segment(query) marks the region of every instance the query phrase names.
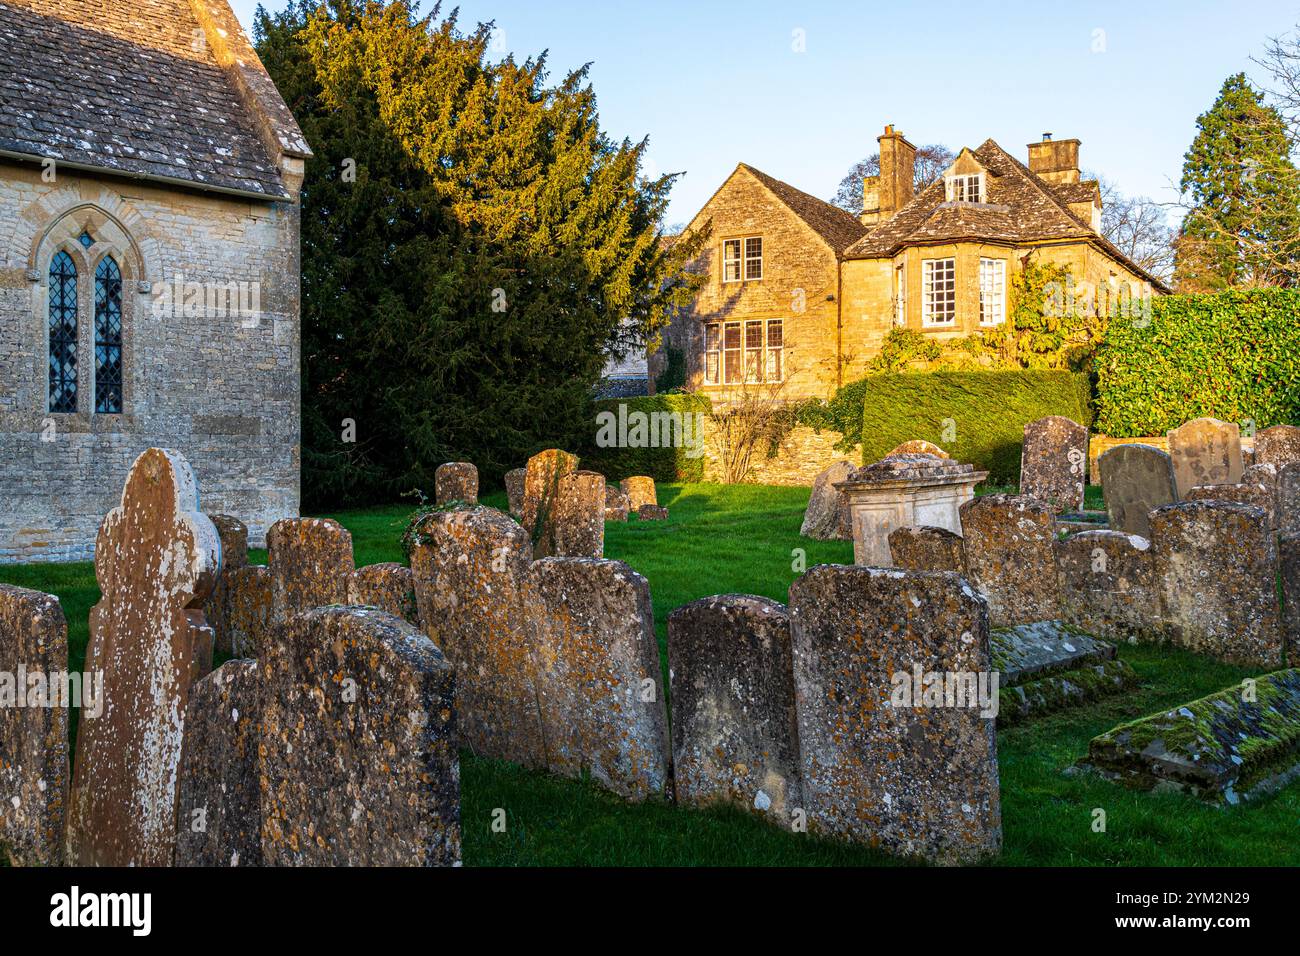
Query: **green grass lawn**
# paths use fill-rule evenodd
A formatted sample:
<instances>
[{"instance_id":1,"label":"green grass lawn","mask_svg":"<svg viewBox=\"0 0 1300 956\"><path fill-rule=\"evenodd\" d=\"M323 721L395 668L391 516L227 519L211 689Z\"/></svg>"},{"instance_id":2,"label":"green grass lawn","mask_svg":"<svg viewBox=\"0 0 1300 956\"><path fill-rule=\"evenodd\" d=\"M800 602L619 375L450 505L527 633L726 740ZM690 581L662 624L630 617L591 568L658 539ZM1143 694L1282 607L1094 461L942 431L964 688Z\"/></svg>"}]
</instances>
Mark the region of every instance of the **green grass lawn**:
<instances>
[{"instance_id":1,"label":"green grass lawn","mask_svg":"<svg viewBox=\"0 0 1300 956\"><path fill-rule=\"evenodd\" d=\"M1142 645L1119 649L1141 678L1141 689L1120 697L1025 723L998 733L1004 839L1001 865L1293 865L1299 863L1300 783L1253 804L1227 808L1208 806L1184 795L1134 793L1089 775L1067 776L1062 772L1083 754L1091 737L1121 722L1219 690L1251 673L1180 651ZM895 865L899 862L871 850L834 844L769 826L738 811L697 811L661 803L630 806L587 783L563 780L466 754L462 762L462 819L466 865ZM681 604L715 593L744 592L785 600L800 548L807 564L852 562L851 543L809 541L798 534L809 490L760 486L660 485L659 501L670 508L670 520L607 525L606 556L623 560L648 578L652 591L656 630L663 651L667 615ZM59 594L68 617L72 667L79 667L85 653L87 611L98 595L90 564L0 567L0 580ZM331 514L352 531L358 565L404 559L398 541L410 507L394 506ZM493 834L491 824L496 809L506 811L507 831ZM1106 811L1106 832L1093 832L1094 808ZM504 495L486 496L485 502L504 508Z\"/></svg>"}]
</instances>

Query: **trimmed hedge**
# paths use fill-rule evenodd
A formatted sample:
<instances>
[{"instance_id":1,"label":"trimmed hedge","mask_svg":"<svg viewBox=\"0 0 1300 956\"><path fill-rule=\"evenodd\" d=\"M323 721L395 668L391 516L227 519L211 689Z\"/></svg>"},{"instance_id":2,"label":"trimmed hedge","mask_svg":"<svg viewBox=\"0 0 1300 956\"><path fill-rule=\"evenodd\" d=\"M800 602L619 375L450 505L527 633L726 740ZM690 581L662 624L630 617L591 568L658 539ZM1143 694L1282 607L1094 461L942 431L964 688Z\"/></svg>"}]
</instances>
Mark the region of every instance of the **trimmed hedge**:
<instances>
[{"instance_id":1,"label":"trimmed hedge","mask_svg":"<svg viewBox=\"0 0 1300 956\"><path fill-rule=\"evenodd\" d=\"M1097 358L1098 387L1097 430L1115 437L1157 436L1194 418L1207 416L1229 421L1253 420L1257 427L1300 423L1300 289L1256 289L1227 291L1209 295L1177 295L1153 299L1151 321L1143 327L1121 319L1113 319Z\"/></svg>"},{"instance_id":2,"label":"trimmed hedge","mask_svg":"<svg viewBox=\"0 0 1300 956\"><path fill-rule=\"evenodd\" d=\"M1089 376L1062 370L999 370L995 371L942 371L886 374L868 377L844 387L818 414L807 419L809 424L832 428L844 434L842 447L849 448L861 441L863 463L875 461L906 440L925 439L940 445L954 458L990 472L989 482L1000 484L1018 482L1023 430L1026 423L1050 415L1062 415L1088 426L1091 422ZM849 415L854 404L859 409L856 422Z\"/></svg>"},{"instance_id":3,"label":"trimmed hedge","mask_svg":"<svg viewBox=\"0 0 1300 956\"><path fill-rule=\"evenodd\" d=\"M661 482L697 482L703 480L705 456L689 457L687 447L599 447L596 442L600 427L598 415L605 411L619 417L619 406L626 406L628 418L635 413L677 413L684 416L700 413L707 415L711 410L711 401L705 396L689 394L665 394L647 397L593 400L590 416L591 428L591 443L580 454L580 468L601 472L611 482L635 475L648 475ZM695 426L700 420L691 418L689 437L700 440Z\"/></svg>"}]
</instances>

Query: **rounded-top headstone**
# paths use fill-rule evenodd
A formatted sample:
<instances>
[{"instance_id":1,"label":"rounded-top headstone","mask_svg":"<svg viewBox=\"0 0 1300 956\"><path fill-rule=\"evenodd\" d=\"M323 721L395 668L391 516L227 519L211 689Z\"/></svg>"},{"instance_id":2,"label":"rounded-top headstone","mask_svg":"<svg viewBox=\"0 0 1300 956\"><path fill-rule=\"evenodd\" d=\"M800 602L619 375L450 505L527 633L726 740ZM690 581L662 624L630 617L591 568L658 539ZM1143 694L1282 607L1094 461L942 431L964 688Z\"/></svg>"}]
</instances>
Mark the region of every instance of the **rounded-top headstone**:
<instances>
[{"instance_id":1,"label":"rounded-top headstone","mask_svg":"<svg viewBox=\"0 0 1300 956\"><path fill-rule=\"evenodd\" d=\"M470 462L449 462L438 466L435 472L435 495L437 505L443 505L452 502L463 502L471 505L477 504L479 481L478 468Z\"/></svg>"},{"instance_id":2,"label":"rounded-top headstone","mask_svg":"<svg viewBox=\"0 0 1300 956\"><path fill-rule=\"evenodd\" d=\"M1135 443L1114 446L1099 457L1098 466L1111 529L1150 538L1149 514L1153 509L1178 501L1175 477L1171 456L1162 450L1149 445Z\"/></svg>"},{"instance_id":3,"label":"rounded-top headstone","mask_svg":"<svg viewBox=\"0 0 1300 956\"><path fill-rule=\"evenodd\" d=\"M919 439L914 439L902 443L887 453L885 457L908 454L927 454L942 458L950 458L949 454L939 446L928 441Z\"/></svg>"}]
</instances>

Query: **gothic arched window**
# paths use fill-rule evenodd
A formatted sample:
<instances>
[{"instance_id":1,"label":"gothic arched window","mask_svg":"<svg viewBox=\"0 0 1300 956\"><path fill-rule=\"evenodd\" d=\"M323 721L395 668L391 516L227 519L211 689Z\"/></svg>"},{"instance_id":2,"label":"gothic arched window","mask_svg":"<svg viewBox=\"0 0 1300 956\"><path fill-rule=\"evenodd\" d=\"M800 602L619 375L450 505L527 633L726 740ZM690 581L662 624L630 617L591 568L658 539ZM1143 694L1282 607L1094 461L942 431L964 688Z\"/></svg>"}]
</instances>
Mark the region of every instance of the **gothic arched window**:
<instances>
[{"instance_id":1,"label":"gothic arched window","mask_svg":"<svg viewBox=\"0 0 1300 956\"><path fill-rule=\"evenodd\" d=\"M48 330L49 334L49 411L54 412L75 412L77 407L77 327L78 319L77 270L72 258L61 250L51 261L49 276Z\"/></svg>"},{"instance_id":2,"label":"gothic arched window","mask_svg":"<svg viewBox=\"0 0 1300 956\"><path fill-rule=\"evenodd\" d=\"M114 414L122 412L122 276L118 263L110 256L100 261L95 274L95 412Z\"/></svg>"}]
</instances>

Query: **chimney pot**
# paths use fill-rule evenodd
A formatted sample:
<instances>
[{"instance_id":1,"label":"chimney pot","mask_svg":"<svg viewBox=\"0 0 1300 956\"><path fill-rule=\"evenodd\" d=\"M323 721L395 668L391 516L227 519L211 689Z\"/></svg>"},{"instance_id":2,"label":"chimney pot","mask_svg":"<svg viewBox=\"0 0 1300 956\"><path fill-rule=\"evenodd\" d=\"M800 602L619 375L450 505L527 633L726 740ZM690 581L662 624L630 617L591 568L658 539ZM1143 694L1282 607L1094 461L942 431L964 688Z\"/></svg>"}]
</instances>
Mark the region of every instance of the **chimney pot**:
<instances>
[{"instance_id":1,"label":"chimney pot","mask_svg":"<svg viewBox=\"0 0 1300 956\"><path fill-rule=\"evenodd\" d=\"M1051 141L1053 133L1049 131L1042 134L1042 139L1044 142Z\"/></svg>"}]
</instances>

